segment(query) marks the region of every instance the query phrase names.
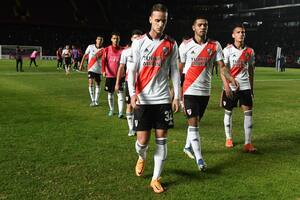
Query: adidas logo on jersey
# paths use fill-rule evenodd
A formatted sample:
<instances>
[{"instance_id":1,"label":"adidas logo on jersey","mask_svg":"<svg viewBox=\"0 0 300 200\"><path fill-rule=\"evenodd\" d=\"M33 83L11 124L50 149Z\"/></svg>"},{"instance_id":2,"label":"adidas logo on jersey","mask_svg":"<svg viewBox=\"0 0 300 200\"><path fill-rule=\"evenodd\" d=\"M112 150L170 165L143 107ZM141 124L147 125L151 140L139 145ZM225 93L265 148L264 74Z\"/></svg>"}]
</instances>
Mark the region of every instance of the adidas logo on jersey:
<instances>
[{"instance_id":1,"label":"adidas logo on jersey","mask_svg":"<svg viewBox=\"0 0 300 200\"><path fill-rule=\"evenodd\" d=\"M194 49L191 53L191 54L195 54L195 53Z\"/></svg>"},{"instance_id":2,"label":"adidas logo on jersey","mask_svg":"<svg viewBox=\"0 0 300 200\"><path fill-rule=\"evenodd\" d=\"M211 57L212 51L212 49L208 48L207 51L207 52Z\"/></svg>"}]
</instances>

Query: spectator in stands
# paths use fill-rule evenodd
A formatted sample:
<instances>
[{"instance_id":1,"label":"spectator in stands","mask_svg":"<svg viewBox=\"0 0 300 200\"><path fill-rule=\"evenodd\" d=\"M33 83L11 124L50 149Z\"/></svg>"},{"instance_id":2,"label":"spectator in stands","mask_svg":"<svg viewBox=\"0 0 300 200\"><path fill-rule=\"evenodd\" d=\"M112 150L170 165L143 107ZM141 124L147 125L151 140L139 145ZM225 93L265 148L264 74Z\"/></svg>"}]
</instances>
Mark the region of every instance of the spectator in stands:
<instances>
[{"instance_id":1,"label":"spectator in stands","mask_svg":"<svg viewBox=\"0 0 300 200\"><path fill-rule=\"evenodd\" d=\"M16 58L16 71L18 72L20 72L18 71L23 72L22 66L23 64L23 55L22 55L24 51L25 50L21 49L18 45L16 48L15 60Z\"/></svg>"},{"instance_id":2,"label":"spectator in stands","mask_svg":"<svg viewBox=\"0 0 300 200\"><path fill-rule=\"evenodd\" d=\"M37 67L39 66L36 64L36 59L38 55L39 52L36 50L35 50L31 53L30 58L30 68L33 62L36 68Z\"/></svg>"}]
</instances>

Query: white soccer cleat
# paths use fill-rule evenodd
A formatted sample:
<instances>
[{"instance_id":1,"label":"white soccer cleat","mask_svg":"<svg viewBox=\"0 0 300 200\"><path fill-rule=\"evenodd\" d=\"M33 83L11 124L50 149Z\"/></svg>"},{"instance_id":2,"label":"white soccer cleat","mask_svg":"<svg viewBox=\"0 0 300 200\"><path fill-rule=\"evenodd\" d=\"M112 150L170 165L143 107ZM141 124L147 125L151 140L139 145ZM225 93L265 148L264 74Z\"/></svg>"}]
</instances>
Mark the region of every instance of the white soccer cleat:
<instances>
[{"instance_id":1,"label":"white soccer cleat","mask_svg":"<svg viewBox=\"0 0 300 200\"><path fill-rule=\"evenodd\" d=\"M194 159L195 159L194 154L193 156L193 152L191 148L184 148L183 151L189 158Z\"/></svg>"},{"instance_id":2,"label":"white soccer cleat","mask_svg":"<svg viewBox=\"0 0 300 200\"><path fill-rule=\"evenodd\" d=\"M201 171L205 171L207 166L203 159L199 159L197 163L199 171L200 170Z\"/></svg>"}]
</instances>

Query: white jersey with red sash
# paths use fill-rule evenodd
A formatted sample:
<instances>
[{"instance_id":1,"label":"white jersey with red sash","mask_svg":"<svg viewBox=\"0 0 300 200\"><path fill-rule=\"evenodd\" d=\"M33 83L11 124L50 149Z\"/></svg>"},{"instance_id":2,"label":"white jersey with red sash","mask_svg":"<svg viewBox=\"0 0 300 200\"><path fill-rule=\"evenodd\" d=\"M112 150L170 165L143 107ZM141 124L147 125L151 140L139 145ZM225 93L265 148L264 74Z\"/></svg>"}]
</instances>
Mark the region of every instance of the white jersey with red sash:
<instances>
[{"instance_id":1,"label":"white jersey with red sash","mask_svg":"<svg viewBox=\"0 0 300 200\"><path fill-rule=\"evenodd\" d=\"M179 48L180 62L185 63L183 71L185 75L185 79L183 85L183 95L205 96L209 96L211 92L211 78L213 66L214 62L218 61L223 60L223 57L221 45L217 41L209 40L203 44L198 44L193 38L183 41Z\"/></svg>"},{"instance_id":2,"label":"white jersey with red sash","mask_svg":"<svg viewBox=\"0 0 300 200\"><path fill-rule=\"evenodd\" d=\"M122 52L120 60L120 64L122 64L126 65L126 74L125 79L127 82L128 68L130 68L133 62L132 57L132 51L131 47L127 47L129 48L124 49Z\"/></svg>"},{"instance_id":3,"label":"white jersey with red sash","mask_svg":"<svg viewBox=\"0 0 300 200\"><path fill-rule=\"evenodd\" d=\"M85 52L85 54L88 54L88 71L93 72L99 74L101 74L101 60L103 52L103 48L97 48L95 44L92 44L88 46Z\"/></svg>"},{"instance_id":4,"label":"white jersey with red sash","mask_svg":"<svg viewBox=\"0 0 300 200\"><path fill-rule=\"evenodd\" d=\"M238 49L233 45L229 45L223 50L224 58L224 62L229 68L230 66L230 72L233 77L237 80L240 86L240 90L246 90L251 89L249 78L249 74L248 71L249 65L253 65L255 60L254 50L253 49L248 47L244 47L243 49Z\"/></svg>"},{"instance_id":5,"label":"white jersey with red sash","mask_svg":"<svg viewBox=\"0 0 300 200\"><path fill-rule=\"evenodd\" d=\"M171 102L171 97L169 89L169 77L171 76L173 84L174 92L174 98L179 99L179 95L180 81L179 71L177 62L178 54L178 47L176 42L168 36L164 35L159 39L152 39L149 34L145 34L138 39L134 41L132 45L133 68L128 70L133 70L133 73L128 72L128 84L130 96L137 95L140 101L140 104L165 104Z\"/></svg>"}]
</instances>

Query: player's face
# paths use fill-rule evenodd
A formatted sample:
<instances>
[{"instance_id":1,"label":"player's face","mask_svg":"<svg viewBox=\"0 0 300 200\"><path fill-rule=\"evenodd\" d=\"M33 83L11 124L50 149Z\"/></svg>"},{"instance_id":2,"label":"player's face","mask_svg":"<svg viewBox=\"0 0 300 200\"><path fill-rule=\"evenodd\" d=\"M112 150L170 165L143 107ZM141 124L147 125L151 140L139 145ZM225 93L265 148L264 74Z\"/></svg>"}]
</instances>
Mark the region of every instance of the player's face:
<instances>
[{"instance_id":1,"label":"player's face","mask_svg":"<svg viewBox=\"0 0 300 200\"><path fill-rule=\"evenodd\" d=\"M208 21L205 19L197 19L194 23L192 27L193 30L196 35L202 37L206 36L208 29Z\"/></svg>"},{"instance_id":2,"label":"player's face","mask_svg":"<svg viewBox=\"0 0 300 200\"><path fill-rule=\"evenodd\" d=\"M153 31L157 34L162 34L164 30L167 23L167 19L168 13L166 12L157 11L153 11L150 17L149 16L149 21L151 25L151 31Z\"/></svg>"},{"instance_id":3,"label":"player's face","mask_svg":"<svg viewBox=\"0 0 300 200\"><path fill-rule=\"evenodd\" d=\"M233 37L235 41L239 42L243 42L245 38L245 29L241 27L237 27L233 30L232 37Z\"/></svg>"},{"instance_id":4,"label":"player's face","mask_svg":"<svg viewBox=\"0 0 300 200\"><path fill-rule=\"evenodd\" d=\"M113 46L118 46L120 41L120 36L114 35L112 35L111 40Z\"/></svg>"},{"instance_id":5,"label":"player's face","mask_svg":"<svg viewBox=\"0 0 300 200\"><path fill-rule=\"evenodd\" d=\"M132 42L139 37L141 36L138 34L134 34L131 38L131 40Z\"/></svg>"},{"instance_id":6,"label":"player's face","mask_svg":"<svg viewBox=\"0 0 300 200\"><path fill-rule=\"evenodd\" d=\"M103 42L103 39L101 37L97 37L96 40L96 44L99 46L101 46Z\"/></svg>"}]
</instances>

